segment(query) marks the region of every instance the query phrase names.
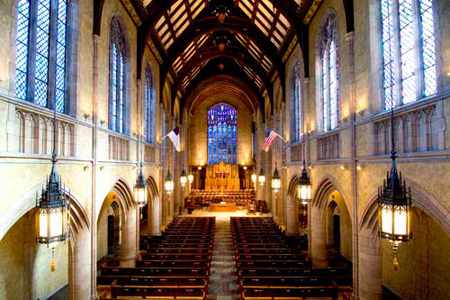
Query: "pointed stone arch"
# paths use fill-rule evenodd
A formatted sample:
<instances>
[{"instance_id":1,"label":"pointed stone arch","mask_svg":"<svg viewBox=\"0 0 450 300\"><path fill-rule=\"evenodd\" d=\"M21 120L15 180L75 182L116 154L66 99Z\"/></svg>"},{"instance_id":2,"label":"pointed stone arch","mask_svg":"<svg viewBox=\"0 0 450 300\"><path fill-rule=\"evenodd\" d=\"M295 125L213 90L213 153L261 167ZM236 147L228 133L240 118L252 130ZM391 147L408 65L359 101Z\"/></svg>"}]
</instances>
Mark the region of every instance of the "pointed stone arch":
<instances>
[{"instance_id":1,"label":"pointed stone arch","mask_svg":"<svg viewBox=\"0 0 450 300\"><path fill-rule=\"evenodd\" d=\"M349 203L347 197L338 181L329 173L323 175L313 192L310 213L311 216L309 222L311 230L310 247L310 253L313 259L313 262L316 267L323 267L327 265L327 235L326 210L329 206L329 197L336 191L340 196L348 213L348 216L352 225L354 221L351 212L352 207ZM349 228L354 228L351 224ZM340 208L342 213L342 208Z\"/></svg>"},{"instance_id":2,"label":"pointed stone arch","mask_svg":"<svg viewBox=\"0 0 450 300\"><path fill-rule=\"evenodd\" d=\"M324 210L327 206L327 198L333 191L337 191L342 197L348 210L351 211L352 206L348 200L341 186L337 180L331 175L327 173L322 178L317 186L314 190L312 196L312 207L313 207L319 210L320 214L322 214ZM352 222L353 224L353 219Z\"/></svg>"},{"instance_id":3,"label":"pointed stone arch","mask_svg":"<svg viewBox=\"0 0 450 300\"><path fill-rule=\"evenodd\" d=\"M296 200L297 194L297 190L299 183L299 175L294 175L289 182L286 200L285 204L286 220L286 235L298 235L299 233L298 205Z\"/></svg>"},{"instance_id":4,"label":"pointed stone arch","mask_svg":"<svg viewBox=\"0 0 450 300\"><path fill-rule=\"evenodd\" d=\"M118 177L103 199L97 213L97 220L99 220L101 212L105 207L106 201L111 201L107 198L110 193L114 193L117 197L116 201L119 205L121 209L122 234L121 255L121 266L132 266L135 258L138 240L138 229L137 206L134 200L132 189L125 179Z\"/></svg>"},{"instance_id":5,"label":"pointed stone arch","mask_svg":"<svg viewBox=\"0 0 450 300\"><path fill-rule=\"evenodd\" d=\"M160 235L161 233L160 229L162 217L161 200L159 193L157 184L153 177L149 176L146 181L147 185L147 189L149 194L148 201L148 218L147 227L149 235Z\"/></svg>"},{"instance_id":6,"label":"pointed stone arch","mask_svg":"<svg viewBox=\"0 0 450 300\"><path fill-rule=\"evenodd\" d=\"M97 212L97 219L98 219L100 212L101 209L103 205L104 199L106 199L108 193L113 192L118 195L118 200L119 204L123 210L124 214L125 213L129 210L135 208L136 204L135 203L133 194L132 189L125 179L118 177L114 182L114 183L111 188L107 191L107 194L101 199L103 199L99 208Z\"/></svg>"}]
</instances>

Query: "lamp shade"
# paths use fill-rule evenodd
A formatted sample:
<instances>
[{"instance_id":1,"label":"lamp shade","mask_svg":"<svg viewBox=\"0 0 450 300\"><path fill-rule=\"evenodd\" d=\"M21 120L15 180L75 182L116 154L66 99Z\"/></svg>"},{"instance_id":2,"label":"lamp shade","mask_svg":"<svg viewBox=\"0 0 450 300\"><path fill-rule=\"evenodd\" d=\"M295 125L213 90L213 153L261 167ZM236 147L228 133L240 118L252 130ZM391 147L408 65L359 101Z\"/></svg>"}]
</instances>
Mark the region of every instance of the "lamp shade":
<instances>
[{"instance_id":1,"label":"lamp shade","mask_svg":"<svg viewBox=\"0 0 450 300\"><path fill-rule=\"evenodd\" d=\"M171 194L173 191L174 187L174 183L169 169L166 177L164 186L167 193L167 194Z\"/></svg>"},{"instance_id":2,"label":"lamp shade","mask_svg":"<svg viewBox=\"0 0 450 300\"><path fill-rule=\"evenodd\" d=\"M37 242L44 244L49 244L66 240L69 236L69 220L70 212L69 214L70 203L60 182L60 179L54 170L54 165L52 171L52 172L46 184L46 188L42 190L41 198L37 197L37 212L36 216L37 234Z\"/></svg>"},{"instance_id":3,"label":"lamp shade","mask_svg":"<svg viewBox=\"0 0 450 300\"><path fill-rule=\"evenodd\" d=\"M147 199L146 182L145 182L142 170L142 164L141 162L140 168L140 172L136 181L136 183L134 187L134 192L135 200L138 205L142 207L143 206L147 203Z\"/></svg>"},{"instance_id":4,"label":"lamp shade","mask_svg":"<svg viewBox=\"0 0 450 300\"><path fill-rule=\"evenodd\" d=\"M312 191L312 185L306 169L305 160L303 160L303 165L301 177L299 179L298 193L299 201L303 203L304 204L311 202L312 194L311 189Z\"/></svg>"},{"instance_id":5,"label":"lamp shade","mask_svg":"<svg viewBox=\"0 0 450 300\"><path fill-rule=\"evenodd\" d=\"M258 177L258 181L261 186L263 186L264 185L266 180L263 168L261 166L260 172Z\"/></svg>"},{"instance_id":6,"label":"lamp shade","mask_svg":"<svg viewBox=\"0 0 450 300\"><path fill-rule=\"evenodd\" d=\"M257 177L256 173L252 173L251 178L252 182L255 184L256 184L257 178Z\"/></svg>"},{"instance_id":7,"label":"lamp shade","mask_svg":"<svg viewBox=\"0 0 450 300\"><path fill-rule=\"evenodd\" d=\"M281 187L281 179L278 172L277 165L275 165L274 173L272 179L272 188L274 192L276 192L280 191Z\"/></svg>"},{"instance_id":8,"label":"lamp shade","mask_svg":"<svg viewBox=\"0 0 450 300\"><path fill-rule=\"evenodd\" d=\"M188 177L189 184L190 182L191 184L194 180L194 175L193 174L189 174Z\"/></svg>"},{"instance_id":9,"label":"lamp shade","mask_svg":"<svg viewBox=\"0 0 450 300\"><path fill-rule=\"evenodd\" d=\"M383 186L379 190L378 196L379 206L379 227L380 237L388 240L394 246L404 242L410 241L411 235L410 225L411 203L411 193L406 187L406 185L398 174L395 166L395 162L393 162L393 166L387 176L387 179L383 182Z\"/></svg>"},{"instance_id":10,"label":"lamp shade","mask_svg":"<svg viewBox=\"0 0 450 300\"><path fill-rule=\"evenodd\" d=\"M182 173L180 177L180 182L182 187L185 187L187 183L188 179L185 171L183 168Z\"/></svg>"}]
</instances>

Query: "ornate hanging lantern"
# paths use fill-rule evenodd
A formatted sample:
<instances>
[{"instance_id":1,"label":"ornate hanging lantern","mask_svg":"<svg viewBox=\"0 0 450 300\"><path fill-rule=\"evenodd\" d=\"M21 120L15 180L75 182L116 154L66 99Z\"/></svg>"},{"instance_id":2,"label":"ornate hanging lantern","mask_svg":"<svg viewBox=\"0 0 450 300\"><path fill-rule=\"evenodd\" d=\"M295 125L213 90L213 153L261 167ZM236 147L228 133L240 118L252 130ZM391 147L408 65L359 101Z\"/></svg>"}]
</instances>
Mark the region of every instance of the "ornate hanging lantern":
<instances>
[{"instance_id":1,"label":"ornate hanging lantern","mask_svg":"<svg viewBox=\"0 0 450 300\"><path fill-rule=\"evenodd\" d=\"M306 169L305 160L303 160L303 164L301 177L299 179L298 194L299 200L302 204L306 205L307 203L311 202L312 194L311 189L312 191L312 184Z\"/></svg>"},{"instance_id":2,"label":"ornate hanging lantern","mask_svg":"<svg viewBox=\"0 0 450 300\"><path fill-rule=\"evenodd\" d=\"M194 176L191 172L188 176L188 180L191 185L194 180Z\"/></svg>"},{"instance_id":3,"label":"ornate hanging lantern","mask_svg":"<svg viewBox=\"0 0 450 300\"><path fill-rule=\"evenodd\" d=\"M391 108L391 136L392 140L391 161L391 168L387 175L387 179L383 181L383 186L379 188L378 196L379 210L379 231L380 237L388 240L392 245L394 252L394 268L397 269L398 265L396 254L399 244L403 242L409 242L411 238L410 220L411 208L411 193L409 188L407 188L405 182L402 182L401 173L398 172L396 166L396 156L394 132L393 128L394 124L393 105Z\"/></svg>"},{"instance_id":4,"label":"ornate hanging lantern","mask_svg":"<svg viewBox=\"0 0 450 300\"><path fill-rule=\"evenodd\" d=\"M277 193L281 188L281 179L279 175L277 167L277 162L275 165L274 173L272 179L272 187L273 191Z\"/></svg>"},{"instance_id":5,"label":"ornate hanging lantern","mask_svg":"<svg viewBox=\"0 0 450 300\"><path fill-rule=\"evenodd\" d=\"M174 183L169 169L165 180L164 188L165 186L165 191L170 195L173 191L174 187Z\"/></svg>"},{"instance_id":6,"label":"ornate hanging lantern","mask_svg":"<svg viewBox=\"0 0 450 300\"><path fill-rule=\"evenodd\" d=\"M64 187L61 183L61 179L56 170L57 155L56 154L56 105L54 108L53 122L54 126L53 139L53 143L52 166L51 173L46 182L46 187L42 189L41 197L37 196L37 201L36 205L37 209L36 220L37 224L37 242L48 245L52 243L64 241L69 237L69 215L70 202L66 195ZM52 263L54 266L54 261Z\"/></svg>"},{"instance_id":7,"label":"ornate hanging lantern","mask_svg":"<svg viewBox=\"0 0 450 300\"><path fill-rule=\"evenodd\" d=\"M141 207L145 206L147 202L147 197L146 182L145 182L142 169L143 169L142 165L142 161L140 164L140 171L134 187L134 191L135 199L136 203Z\"/></svg>"},{"instance_id":8,"label":"ornate hanging lantern","mask_svg":"<svg viewBox=\"0 0 450 300\"><path fill-rule=\"evenodd\" d=\"M261 166L260 171L258 178L259 183L262 187L264 185L266 180L263 168Z\"/></svg>"},{"instance_id":9,"label":"ornate hanging lantern","mask_svg":"<svg viewBox=\"0 0 450 300\"><path fill-rule=\"evenodd\" d=\"M65 241L69 236L69 209L70 205L60 178L56 172L56 157L54 156L52 160L53 164L51 173L46 182L46 187L42 191L40 199L37 196L37 241L42 244L46 244L48 245L57 242Z\"/></svg>"},{"instance_id":10,"label":"ornate hanging lantern","mask_svg":"<svg viewBox=\"0 0 450 300\"><path fill-rule=\"evenodd\" d=\"M254 171L251 176L251 181L252 179L253 184L256 184L257 179L257 175Z\"/></svg>"},{"instance_id":11,"label":"ornate hanging lantern","mask_svg":"<svg viewBox=\"0 0 450 300\"><path fill-rule=\"evenodd\" d=\"M180 182L182 187L185 187L187 183L188 179L185 171L183 167L183 169L180 177Z\"/></svg>"}]
</instances>

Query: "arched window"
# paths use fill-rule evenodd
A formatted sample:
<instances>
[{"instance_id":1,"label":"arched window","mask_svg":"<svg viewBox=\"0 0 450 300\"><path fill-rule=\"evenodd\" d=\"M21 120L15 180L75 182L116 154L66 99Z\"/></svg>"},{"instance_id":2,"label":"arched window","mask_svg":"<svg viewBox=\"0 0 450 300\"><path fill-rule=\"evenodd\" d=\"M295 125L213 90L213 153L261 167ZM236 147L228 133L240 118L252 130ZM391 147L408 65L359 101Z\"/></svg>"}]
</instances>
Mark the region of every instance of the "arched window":
<instances>
[{"instance_id":1,"label":"arched window","mask_svg":"<svg viewBox=\"0 0 450 300\"><path fill-rule=\"evenodd\" d=\"M237 160L237 112L235 108L225 104L219 104L209 109L207 114L208 130L208 164L218 164L222 162L230 164L236 164Z\"/></svg>"},{"instance_id":2,"label":"arched window","mask_svg":"<svg viewBox=\"0 0 450 300\"><path fill-rule=\"evenodd\" d=\"M109 129L123 134L127 132L127 84L126 86L127 78L127 44L124 35L123 29L121 24L117 18L113 18L111 22L110 33L110 71L109 116Z\"/></svg>"},{"instance_id":3,"label":"arched window","mask_svg":"<svg viewBox=\"0 0 450 300\"><path fill-rule=\"evenodd\" d=\"M321 76L319 80L322 111L322 121L323 131L328 131L337 128L339 124L339 108L340 104L339 85L339 66L338 43L338 33L337 18L335 14L330 14L327 19L323 28L319 47L320 55L320 68L319 72Z\"/></svg>"},{"instance_id":4,"label":"arched window","mask_svg":"<svg viewBox=\"0 0 450 300\"><path fill-rule=\"evenodd\" d=\"M299 142L301 137L302 123L302 96L301 83L300 66L300 62L296 62L294 69L293 80L293 85L294 89L291 109L291 113L292 118L291 123L291 139L292 143Z\"/></svg>"},{"instance_id":5,"label":"arched window","mask_svg":"<svg viewBox=\"0 0 450 300\"><path fill-rule=\"evenodd\" d=\"M66 46L68 9L67 0L40 0L36 1L18 0L17 34L16 45L16 63L15 94L17 98L31 102L44 107L53 108L55 104L57 111L63 113L67 111L66 72L67 51Z\"/></svg>"},{"instance_id":6,"label":"arched window","mask_svg":"<svg viewBox=\"0 0 450 300\"><path fill-rule=\"evenodd\" d=\"M154 94L153 79L151 69L149 65L147 65L145 70L144 95L145 108L144 109L144 115L145 137L145 141L149 143L153 143L154 139L154 129L155 123L154 118L155 114L154 113L155 107Z\"/></svg>"},{"instance_id":7,"label":"arched window","mask_svg":"<svg viewBox=\"0 0 450 300\"><path fill-rule=\"evenodd\" d=\"M432 0L381 0L381 12L383 73L384 109L389 109L393 106L397 106L415 101L423 97L435 94L437 90L436 77L436 59L434 18L432 6Z\"/></svg>"}]
</instances>

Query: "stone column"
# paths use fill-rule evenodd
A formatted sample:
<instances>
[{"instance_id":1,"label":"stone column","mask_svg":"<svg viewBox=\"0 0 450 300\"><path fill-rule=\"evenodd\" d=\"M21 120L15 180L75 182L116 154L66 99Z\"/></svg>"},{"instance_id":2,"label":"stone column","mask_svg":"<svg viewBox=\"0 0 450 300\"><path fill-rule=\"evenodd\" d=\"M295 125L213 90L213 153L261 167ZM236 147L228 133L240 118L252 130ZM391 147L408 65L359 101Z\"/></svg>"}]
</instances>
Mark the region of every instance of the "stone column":
<instances>
[{"instance_id":1,"label":"stone column","mask_svg":"<svg viewBox=\"0 0 450 300\"><path fill-rule=\"evenodd\" d=\"M91 276L91 254L90 256L91 246L90 231L87 229L82 229L75 237L74 241L70 240L70 243L74 243L72 248L70 244L69 267L69 299L74 300L86 300L91 298L91 283L89 279Z\"/></svg>"},{"instance_id":2,"label":"stone column","mask_svg":"<svg viewBox=\"0 0 450 300\"><path fill-rule=\"evenodd\" d=\"M359 234L359 245L358 249L359 255L359 281L358 279L359 287L359 299L364 300L382 300L382 278L381 255L380 245L375 245L375 237L372 232L366 229L362 229Z\"/></svg>"},{"instance_id":3,"label":"stone column","mask_svg":"<svg viewBox=\"0 0 450 300\"><path fill-rule=\"evenodd\" d=\"M122 237L121 254L121 258L120 265L123 267L130 267L134 266L134 261L136 257L136 250L137 252L136 243L136 230L137 232L136 223L136 211L137 207L130 207L125 213L124 223L122 226Z\"/></svg>"},{"instance_id":4,"label":"stone column","mask_svg":"<svg viewBox=\"0 0 450 300\"><path fill-rule=\"evenodd\" d=\"M299 235L299 231L298 210L298 205L296 199L291 195L290 194L287 198L286 209L287 209L286 214L287 219L286 222L286 235L291 236L297 236Z\"/></svg>"},{"instance_id":5,"label":"stone column","mask_svg":"<svg viewBox=\"0 0 450 300\"><path fill-rule=\"evenodd\" d=\"M161 235L161 229L160 231L161 221L160 223L161 198L158 196L153 199L149 199L148 208L148 212L149 220L147 228L150 235Z\"/></svg>"},{"instance_id":6,"label":"stone column","mask_svg":"<svg viewBox=\"0 0 450 300\"><path fill-rule=\"evenodd\" d=\"M359 299L359 272L358 229L359 220L358 213L358 192L357 188L358 184L357 168L357 152L356 119L356 112L357 108L356 97L356 82L355 63L354 40L354 32L348 32L346 35L346 39L349 47L350 91L350 109L351 143L351 152L352 190L352 204L351 213L353 221L352 234L352 249L353 271L353 292L352 299L355 300Z\"/></svg>"},{"instance_id":7,"label":"stone column","mask_svg":"<svg viewBox=\"0 0 450 300\"><path fill-rule=\"evenodd\" d=\"M99 124L98 107L98 102L99 94L98 90L99 82L98 84L99 76L99 47L101 40L100 35L93 34L93 39L93 111L92 109L93 117L92 117L94 128L93 126L92 141L92 171L91 201L90 212L91 216L90 221L93 225L91 226L90 243L90 254L90 267L91 299L97 299L97 231L97 217L96 212L97 188L97 158L98 150L97 146L98 140L98 128ZM82 279L86 281L87 276Z\"/></svg>"},{"instance_id":8,"label":"stone column","mask_svg":"<svg viewBox=\"0 0 450 300\"><path fill-rule=\"evenodd\" d=\"M311 235L311 241L310 246L311 244L310 254L313 260L314 267L323 267L327 266L326 244L325 231L325 225L322 217L317 207L313 207L310 209L311 217L310 225L311 231L310 229Z\"/></svg>"}]
</instances>

